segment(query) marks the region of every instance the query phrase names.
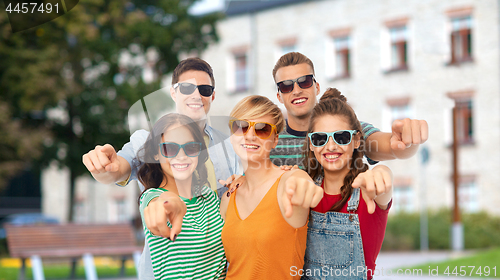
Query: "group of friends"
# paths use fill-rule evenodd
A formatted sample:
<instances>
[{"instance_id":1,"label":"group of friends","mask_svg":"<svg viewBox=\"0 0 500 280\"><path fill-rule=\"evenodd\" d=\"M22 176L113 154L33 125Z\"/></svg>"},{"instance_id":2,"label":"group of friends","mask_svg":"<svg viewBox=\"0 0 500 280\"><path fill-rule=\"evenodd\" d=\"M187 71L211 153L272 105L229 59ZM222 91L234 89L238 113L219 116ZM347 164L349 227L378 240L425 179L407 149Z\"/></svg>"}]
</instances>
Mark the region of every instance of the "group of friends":
<instances>
[{"instance_id":1,"label":"group of friends","mask_svg":"<svg viewBox=\"0 0 500 280\"><path fill-rule=\"evenodd\" d=\"M412 157L429 136L426 121L407 119L394 121L391 133L382 132L368 123L360 122L344 96L337 89L329 88L320 97L320 85L316 79L312 61L300 52L290 52L278 59L272 72L277 88L277 100L286 107L287 120L277 105L265 96L253 95L243 98L230 112L228 123L231 135L227 136L207 124L207 115L215 98L215 80L211 66L200 58L189 58L181 61L173 73L170 94L176 105L176 112L161 117L149 131L141 130L134 132L118 153L112 145L97 146L83 156L83 162L94 178L104 184L114 183L124 186L136 179L142 191L138 201L146 240L139 268L139 279L372 279L376 260L383 242L388 214L392 200L392 171L387 167L376 163L380 161ZM366 162L375 165L371 170Z\"/></svg>"}]
</instances>

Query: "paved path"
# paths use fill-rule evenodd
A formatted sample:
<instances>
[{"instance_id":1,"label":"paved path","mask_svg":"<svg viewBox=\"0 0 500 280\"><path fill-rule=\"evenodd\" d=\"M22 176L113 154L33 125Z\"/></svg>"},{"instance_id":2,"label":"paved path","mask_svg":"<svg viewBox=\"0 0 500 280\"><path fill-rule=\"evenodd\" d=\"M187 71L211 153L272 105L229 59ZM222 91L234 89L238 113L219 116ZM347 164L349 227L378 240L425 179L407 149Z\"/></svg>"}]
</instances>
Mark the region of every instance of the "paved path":
<instances>
[{"instance_id":1,"label":"paved path","mask_svg":"<svg viewBox=\"0 0 500 280\"><path fill-rule=\"evenodd\" d=\"M390 274L396 274L398 268L419 265L423 264L443 261L449 259L467 256L473 252L462 252L440 251L420 252L392 252L391 253L385 252L380 253L377 259L377 268L375 275L377 275L377 271L378 269L378 276L374 276L374 280L397 280L395 279L410 280L414 279L423 280L466 280L489 279L496 279L494 278L484 278L445 276L441 276L423 275L417 276L387 275Z\"/></svg>"},{"instance_id":2,"label":"paved path","mask_svg":"<svg viewBox=\"0 0 500 280\"><path fill-rule=\"evenodd\" d=\"M462 252L460 253L448 251L440 251L420 252L383 252L379 254L377 261L377 268L379 275L375 274L374 280L474 280L495 279L499 278L484 278L445 276L436 276L424 275L416 276L388 275L386 274L393 274L397 273L397 269L403 267L409 267L422 264L438 262L454 258L463 257L471 254L474 252ZM113 280L138 280L132 277L130 278L125 278L121 279L113 278Z\"/></svg>"}]
</instances>

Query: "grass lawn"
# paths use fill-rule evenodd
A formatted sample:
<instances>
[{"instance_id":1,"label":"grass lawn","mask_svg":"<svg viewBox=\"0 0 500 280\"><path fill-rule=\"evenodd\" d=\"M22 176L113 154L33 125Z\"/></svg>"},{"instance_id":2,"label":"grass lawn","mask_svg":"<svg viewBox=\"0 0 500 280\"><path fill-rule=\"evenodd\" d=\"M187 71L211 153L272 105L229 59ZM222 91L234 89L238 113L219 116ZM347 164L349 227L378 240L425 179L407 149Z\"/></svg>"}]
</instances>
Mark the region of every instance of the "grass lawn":
<instances>
[{"instance_id":1,"label":"grass lawn","mask_svg":"<svg viewBox=\"0 0 500 280\"><path fill-rule=\"evenodd\" d=\"M413 272L418 270L422 275L431 276L435 276L439 275L444 276L452 276L489 277L500 278L500 248L484 251L480 251L471 256L433 263L429 263L413 267L406 267L402 269L404 270L408 269ZM413 275L417 275L414 272Z\"/></svg>"},{"instance_id":2,"label":"grass lawn","mask_svg":"<svg viewBox=\"0 0 500 280\"><path fill-rule=\"evenodd\" d=\"M70 275L70 264L69 262L66 264L43 264L45 279L68 279ZM119 277L120 266L112 264L108 265L102 265L96 264L97 274L99 278L104 277ZM17 280L18 278L19 268L17 267L0 265L0 280ZM125 275L127 277L132 277L136 276L136 271L134 265L126 264ZM76 279L85 279L85 274L84 267L79 263L76 270ZM26 267L26 279L32 279L31 267Z\"/></svg>"}]
</instances>

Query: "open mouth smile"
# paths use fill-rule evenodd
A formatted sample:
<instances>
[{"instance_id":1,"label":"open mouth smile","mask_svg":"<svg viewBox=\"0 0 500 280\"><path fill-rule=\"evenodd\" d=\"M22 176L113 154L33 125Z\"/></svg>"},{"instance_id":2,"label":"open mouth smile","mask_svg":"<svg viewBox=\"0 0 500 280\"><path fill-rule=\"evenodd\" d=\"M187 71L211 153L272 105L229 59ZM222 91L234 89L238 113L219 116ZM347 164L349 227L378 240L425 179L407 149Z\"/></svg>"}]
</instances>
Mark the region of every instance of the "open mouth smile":
<instances>
[{"instance_id":1,"label":"open mouth smile","mask_svg":"<svg viewBox=\"0 0 500 280\"><path fill-rule=\"evenodd\" d=\"M304 97L299 98L293 99L291 103L294 105L301 105L305 103L308 99Z\"/></svg>"},{"instance_id":2,"label":"open mouth smile","mask_svg":"<svg viewBox=\"0 0 500 280\"><path fill-rule=\"evenodd\" d=\"M191 164L171 164L172 168L176 169L174 170L182 171L187 170Z\"/></svg>"}]
</instances>

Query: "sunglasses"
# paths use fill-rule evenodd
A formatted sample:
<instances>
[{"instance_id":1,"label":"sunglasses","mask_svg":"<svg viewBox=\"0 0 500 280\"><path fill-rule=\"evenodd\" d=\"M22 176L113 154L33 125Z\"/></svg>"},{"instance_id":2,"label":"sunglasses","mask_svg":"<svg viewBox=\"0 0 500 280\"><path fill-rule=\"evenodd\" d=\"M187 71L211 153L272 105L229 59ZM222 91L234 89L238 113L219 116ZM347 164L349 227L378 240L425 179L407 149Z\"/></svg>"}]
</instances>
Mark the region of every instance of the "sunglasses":
<instances>
[{"instance_id":1,"label":"sunglasses","mask_svg":"<svg viewBox=\"0 0 500 280\"><path fill-rule=\"evenodd\" d=\"M197 157L201 152L202 144L198 142L189 142L182 145L176 143L170 142L165 142L159 144L161 152L162 155L167 158L172 158L176 157L181 149L183 149L185 154L190 157Z\"/></svg>"},{"instance_id":2,"label":"sunglasses","mask_svg":"<svg viewBox=\"0 0 500 280\"><path fill-rule=\"evenodd\" d=\"M230 129L232 134L239 136L244 135L249 131L250 127L254 127L255 134L262 139L266 139L270 137L273 131L277 131L276 126L265 122L254 122L242 120L231 120L229 123Z\"/></svg>"},{"instance_id":3,"label":"sunglasses","mask_svg":"<svg viewBox=\"0 0 500 280\"><path fill-rule=\"evenodd\" d=\"M309 88L313 85L313 81L315 81L314 75L310 74L312 75L305 75L293 80L288 80L282 81L277 83L278 90L282 93L287 93L292 92L294 87L294 83L296 82L300 88L304 89Z\"/></svg>"},{"instance_id":4,"label":"sunglasses","mask_svg":"<svg viewBox=\"0 0 500 280\"><path fill-rule=\"evenodd\" d=\"M198 88L200 95L205 96L203 97L208 97L212 95L214 90L214 87L210 85L197 85L189 83L177 83L173 85L174 90L175 89L179 88L179 90L182 94L186 95L190 95L191 94Z\"/></svg>"},{"instance_id":5,"label":"sunglasses","mask_svg":"<svg viewBox=\"0 0 500 280\"><path fill-rule=\"evenodd\" d=\"M314 147L322 147L327 144L330 137L331 136L334 141L337 145L347 145L351 143L353 135L357 134L358 130L340 130L333 132L319 132L309 133L308 136L311 142Z\"/></svg>"}]
</instances>

